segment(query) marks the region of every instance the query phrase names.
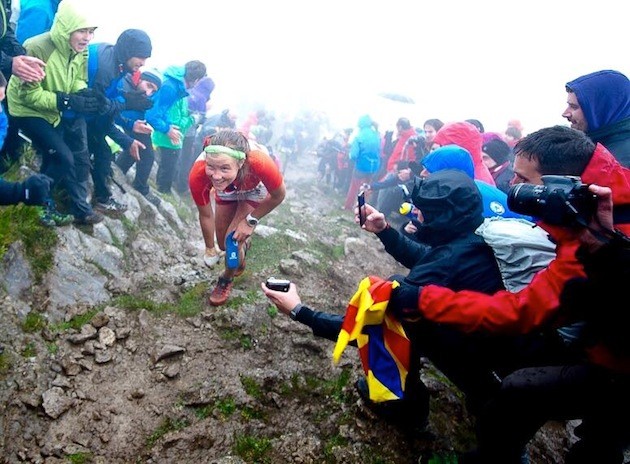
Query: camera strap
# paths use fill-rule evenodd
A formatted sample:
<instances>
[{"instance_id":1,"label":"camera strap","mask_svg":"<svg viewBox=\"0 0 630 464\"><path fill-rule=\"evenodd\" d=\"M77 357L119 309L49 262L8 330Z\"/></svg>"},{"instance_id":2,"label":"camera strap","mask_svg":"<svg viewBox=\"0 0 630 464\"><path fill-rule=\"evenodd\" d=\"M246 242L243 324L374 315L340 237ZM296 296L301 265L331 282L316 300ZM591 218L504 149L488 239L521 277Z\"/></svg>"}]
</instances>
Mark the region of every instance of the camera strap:
<instances>
[{"instance_id":1,"label":"camera strap","mask_svg":"<svg viewBox=\"0 0 630 464\"><path fill-rule=\"evenodd\" d=\"M630 205L622 205L620 206L613 206L613 224L630 224Z\"/></svg>"}]
</instances>

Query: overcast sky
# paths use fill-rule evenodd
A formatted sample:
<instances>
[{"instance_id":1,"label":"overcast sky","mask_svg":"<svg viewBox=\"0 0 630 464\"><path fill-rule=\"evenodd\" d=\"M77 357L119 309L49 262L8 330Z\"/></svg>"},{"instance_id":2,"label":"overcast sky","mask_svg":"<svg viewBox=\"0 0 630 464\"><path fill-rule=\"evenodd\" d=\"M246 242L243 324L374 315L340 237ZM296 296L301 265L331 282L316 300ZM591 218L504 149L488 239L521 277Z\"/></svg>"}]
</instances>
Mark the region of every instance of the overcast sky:
<instances>
[{"instance_id":1,"label":"overcast sky","mask_svg":"<svg viewBox=\"0 0 630 464\"><path fill-rule=\"evenodd\" d=\"M212 99L217 112L224 108L255 108L263 104L278 115L304 105L323 110L341 127L353 126L360 115L369 112L384 127L392 127L398 117L407 116L418 127L427 118L438 118L447 121L477 118L490 130L503 131L511 118L521 119L527 133L549 125L567 123L561 116L566 101L565 82L599 69L616 69L630 76L628 49L626 0L531 0L527 1L461 0L408 1L320 0L314 2L275 0L170 1L156 0L94 0L100 20L94 41L114 42L121 31L132 27L146 30L153 40L153 56L147 63L159 68L193 59L203 60L216 84ZM415 105L396 104L376 96L381 92L394 92L414 98Z\"/></svg>"}]
</instances>

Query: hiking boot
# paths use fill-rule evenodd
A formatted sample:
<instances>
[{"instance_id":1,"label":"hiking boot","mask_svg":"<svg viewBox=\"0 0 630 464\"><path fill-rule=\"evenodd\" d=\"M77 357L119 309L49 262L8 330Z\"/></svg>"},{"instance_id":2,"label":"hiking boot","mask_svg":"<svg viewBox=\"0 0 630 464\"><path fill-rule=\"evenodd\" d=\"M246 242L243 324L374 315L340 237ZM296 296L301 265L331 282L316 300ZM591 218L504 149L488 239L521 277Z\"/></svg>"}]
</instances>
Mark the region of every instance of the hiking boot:
<instances>
[{"instance_id":1,"label":"hiking boot","mask_svg":"<svg viewBox=\"0 0 630 464\"><path fill-rule=\"evenodd\" d=\"M214 306L218 306L224 304L227 300L230 294L233 284L232 279L228 279L222 276L218 280L217 284L213 290L209 298L209 303Z\"/></svg>"},{"instance_id":2,"label":"hiking boot","mask_svg":"<svg viewBox=\"0 0 630 464\"><path fill-rule=\"evenodd\" d=\"M92 212L92 213L87 215L82 218L75 218L74 222L78 225L91 225L99 223L103 221L104 217L100 213L96 212Z\"/></svg>"},{"instance_id":3,"label":"hiking boot","mask_svg":"<svg viewBox=\"0 0 630 464\"><path fill-rule=\"evenodd\" d=\"M55 221L53 219L50 215L47 209L48 208L40 207L38 208L39 220L40 224L47 227L55 227L56 225Z\"/></svg>"},{"instance_id":4,"label":"hiking boot","mask_svg":"<svg viewBox=\"0 0 630 464\"><path fill-rule=\"evenodd\" d=\"M217 251L215 247L211 247L213 248L206 248L206 249L203 260L205 265L210 268L214 266L219 261L220 257L220 253L218 252Z\"/></svg>"},{"instance_id":5,"label":"hiking boot","mask_svg":"<svg viewBox=\"0 0 630 464\"><path fill-rule=\"evenodd\" d=\"M97 201L94 207L96 210L102 213L113 216L119 216L126 212L128 208L126 204L118 203L112 196L109 199L103 202Z\"/></svg>"},{"instance_id":6,"label":"hiking boot","mask_svg":"<svg viewBox=\"0 0 630 464\"><path fill-rule=\"evenodd\" d=\"M47 213L54 222L56 226L65 226L71 224L74 220L74 216L70 214L65 214L61 213L55 209L51 209Z\"/></svg>"},{"instance_id":7,"label":"hiking boot","mask_svg":"<svg viewBox=\"0 0 630 464\"><path fill-rule=\"evenodd\" d=\"M74 219L74 216L66 214L61 213L57 210L53 201L48 199L44 207L40 208L39 211L40 223L45 226L49 227L60 226L64 226L72 223Z\"/></svg>"},{"instance_id":8,"label":"hiking boot","mask_svg":"<svg viewBox=\"0 0 630 464\"><path fill-rule=\"evenodd\" d=\"M151 203L156 207L159 207L162 201L159 197L151 192L150 192L145 195L144 196L145 199Z\"/></svg>"}]
</instances>

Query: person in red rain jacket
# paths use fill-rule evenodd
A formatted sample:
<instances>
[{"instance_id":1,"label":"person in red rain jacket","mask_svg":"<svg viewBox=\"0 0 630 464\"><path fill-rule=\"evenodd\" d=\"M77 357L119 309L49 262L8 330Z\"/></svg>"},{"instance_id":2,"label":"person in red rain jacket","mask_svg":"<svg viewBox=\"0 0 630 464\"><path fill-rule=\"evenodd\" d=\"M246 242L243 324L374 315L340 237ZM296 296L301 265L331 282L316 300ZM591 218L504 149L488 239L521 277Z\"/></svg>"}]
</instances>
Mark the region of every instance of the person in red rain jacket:
<instances>
[{"instance_id":1,"label":"person in red rain jacket","mask_svg":"<svg viewBox=\"0 0 630 464\"><path fill-rule=\"evenodd\" d=\"M462 122L453 122L445 124L437 133L433 141L432 149L451 144L457 145L469 151L473 159L475 179L483 181L491 185L496 186L495 182L489 170L484 164L482 160L482 154L483 136L473 124L464 121Z\"/></svg>"}]
</instances>

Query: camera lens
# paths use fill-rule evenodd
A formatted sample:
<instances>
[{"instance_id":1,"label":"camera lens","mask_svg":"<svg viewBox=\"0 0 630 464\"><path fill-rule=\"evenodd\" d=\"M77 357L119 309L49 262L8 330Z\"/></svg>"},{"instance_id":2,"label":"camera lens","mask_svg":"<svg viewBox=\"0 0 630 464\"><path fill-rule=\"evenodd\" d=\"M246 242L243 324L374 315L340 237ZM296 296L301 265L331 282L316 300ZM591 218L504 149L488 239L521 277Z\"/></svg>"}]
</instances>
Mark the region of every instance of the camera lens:
<instances>
[{"instance_id":1,"label":"camera lens","mask_svg":"<svg viewBox=\"0 0 630 464\"><path fill-rule=\"evenodd\" d=\"M542 212L540 209L541 204L540 199L545 190L544 187L537 185L522 183L512 185L508 191L507 200L508 208L514 212L534 216L540 216Z\"/></svg>"}]
</instances>

